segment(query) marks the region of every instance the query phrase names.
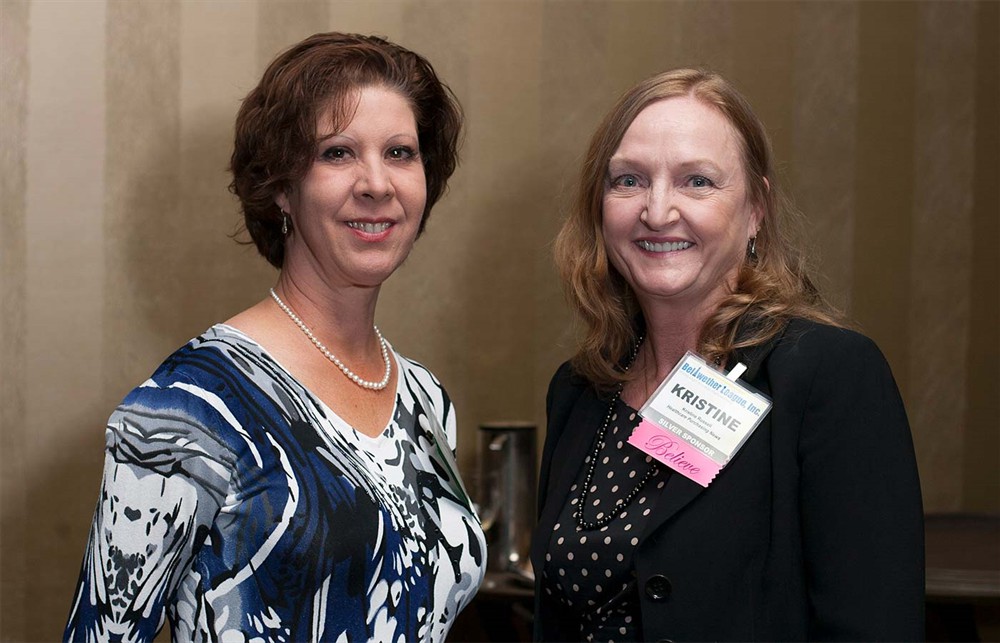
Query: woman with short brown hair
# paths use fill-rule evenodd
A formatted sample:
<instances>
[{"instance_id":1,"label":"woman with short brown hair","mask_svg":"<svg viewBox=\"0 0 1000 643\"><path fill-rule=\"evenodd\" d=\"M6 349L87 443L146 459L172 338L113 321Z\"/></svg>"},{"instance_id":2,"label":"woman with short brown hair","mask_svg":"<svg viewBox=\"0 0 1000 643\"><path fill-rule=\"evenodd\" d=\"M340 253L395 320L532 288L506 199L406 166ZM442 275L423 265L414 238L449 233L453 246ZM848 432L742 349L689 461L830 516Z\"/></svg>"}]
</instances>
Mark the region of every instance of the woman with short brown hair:
<instances>
[{"instance_id":1,"label":"woman with short brown hair","mask_svg":"<svg viewBox=\"0 0 1000 643\"><path fill-rule=\"evenodd\" d=\"M152 640L167 619L174 640L318 640L441 641L479 586L485 570L485 540L454 464L456 413L444 388L428 369L398 354L373 324L380 286L405 260L456 165L462 114L454 97L423 57L380 38L328 32L308 38L277 57L245 100L237 116L232 189L240 199L247 228L260 253L281 272L264 300L200 335L168 358L146 382L130 393L109 419L103 486L65 636L67 640Z\"/></svg>"}]
</instances>

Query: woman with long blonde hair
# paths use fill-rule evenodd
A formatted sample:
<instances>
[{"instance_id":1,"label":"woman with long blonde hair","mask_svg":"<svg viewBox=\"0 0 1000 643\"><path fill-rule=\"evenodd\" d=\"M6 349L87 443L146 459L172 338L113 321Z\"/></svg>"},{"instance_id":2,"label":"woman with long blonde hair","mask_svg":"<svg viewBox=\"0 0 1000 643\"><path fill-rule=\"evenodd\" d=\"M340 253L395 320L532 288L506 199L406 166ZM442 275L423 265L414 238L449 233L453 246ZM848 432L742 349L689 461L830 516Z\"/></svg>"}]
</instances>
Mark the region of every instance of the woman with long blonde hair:
<instances>
[{"instance_id":1,"label":"woman with long blonde hair","mask_svg":"<svg viewBox=\"0 0 1000 643\"><path fill-rule=\"evenodd\" d=\"M583 335L576 354L555 373L547 397L548 427L540 477L539 521L531 552L536 575L536 638L543 640L919 640L923 631L923 544L920 490L906 414L887 363L872 341L848 328L817 292L789 228L791 212L777 185L767 135L745 99L719 74L683 69L656 75L627 90L594 134L582 171L578 198L558 237L554 254L570 300L583 324ZM770 410L711 479L699 477L699 454L677 451L669 458L635 436L650 430L639 410L692 352L707 372L740 382L729 386L770 401ZM676 383L672 389L689 407L720 415L717 408ZM722 415L733 431L746 429Z\"/></svg>"}]
</instances>

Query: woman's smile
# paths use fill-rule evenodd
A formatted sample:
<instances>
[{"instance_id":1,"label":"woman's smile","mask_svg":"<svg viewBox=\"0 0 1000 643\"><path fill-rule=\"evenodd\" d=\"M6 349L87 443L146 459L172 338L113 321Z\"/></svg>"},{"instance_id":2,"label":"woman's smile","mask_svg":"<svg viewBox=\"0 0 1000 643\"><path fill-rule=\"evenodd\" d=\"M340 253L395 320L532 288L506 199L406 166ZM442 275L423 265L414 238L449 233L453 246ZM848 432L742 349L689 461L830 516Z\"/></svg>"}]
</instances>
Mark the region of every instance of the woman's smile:
<instances>
[{"instance_id":1,"label":"woman's smile","mask_svg":"<svg viewBox=\"0 0 1000 643\"><path fill-rule=\"evenodd\" d=\"M385 232L394 224L391 222L376 222L348 221L347 226L359 232L364 233L365 240L379 240L385 237L381 234ZM378 236L380 239L369 239L373 236Z\"/></svg>"},{"instance_id":2,"label":"woman's smile","mask_svg":"<svg viewBox=\"0 0 1000 643\"><path fill-rule=\"evenodd\" d=\"M640 248L648 252L660 254L676 252L688 249L694 245L690 242L686 241L678 241L672 242L668 241L660 243L648 240L639 240L636 243Z\"/></svg>"}]
</instances>

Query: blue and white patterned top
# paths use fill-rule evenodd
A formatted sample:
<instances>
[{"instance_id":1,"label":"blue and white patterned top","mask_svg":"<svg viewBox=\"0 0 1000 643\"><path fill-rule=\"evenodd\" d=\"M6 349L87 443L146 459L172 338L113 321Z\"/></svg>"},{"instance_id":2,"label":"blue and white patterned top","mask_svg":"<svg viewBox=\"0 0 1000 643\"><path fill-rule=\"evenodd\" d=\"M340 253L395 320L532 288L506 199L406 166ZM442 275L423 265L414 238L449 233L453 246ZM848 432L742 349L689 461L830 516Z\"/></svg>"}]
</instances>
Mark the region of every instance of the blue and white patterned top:
<instances>
[{"instance_id":1,"label":"blue and white patterned top","mask_svg":"<svg viewBox=\"0 0 1000 643\"><path fill-rule=\"evenodd\" d=\"M372 439L355 431L299 383L250 338L229 326L217 325L170 356L149 380L131 392L109 419L103 484L64 639L78 641L151 640L169 618L174 641L442 641L460 610L469 603L483 579L486 557L484 536L448 458L455 441L455 410L438 380L422 366L395 354L398 379L393 417L382 436Z\"/></svg>"}]
</instances>

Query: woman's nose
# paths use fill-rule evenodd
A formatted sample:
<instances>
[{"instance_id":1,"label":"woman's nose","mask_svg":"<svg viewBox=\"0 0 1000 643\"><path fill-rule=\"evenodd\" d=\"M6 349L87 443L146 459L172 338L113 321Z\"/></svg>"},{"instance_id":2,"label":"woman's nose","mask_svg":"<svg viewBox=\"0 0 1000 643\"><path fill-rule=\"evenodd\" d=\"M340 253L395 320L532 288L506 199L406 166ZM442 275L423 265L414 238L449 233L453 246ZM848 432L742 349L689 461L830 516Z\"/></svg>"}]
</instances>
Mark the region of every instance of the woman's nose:
<instances>
[{"instance_id":1,"label":"woman's nose","mask_svg":"<svg viewBox=\"0 0 1000 643\"><path fill-rule=\"evenodd\" d=\"M387 170L381 162L366 162L360 164L354 187L355 196L361 198L368 198L378 201L391 197L394 193L392 182Z\"/></svg>"},{"instance_id":2,"label":"woman's nose","mask_svg":"<svg viewBox=\"0 0 1000 643\"><path fill-rule=\"evenodd\" d=\"M674 222L680 218L679 205L673 191L667 186L653 184L647 194L646 204L640 218L645 225L651 229L658 230Z\"/></svg>"}]
</instances>

